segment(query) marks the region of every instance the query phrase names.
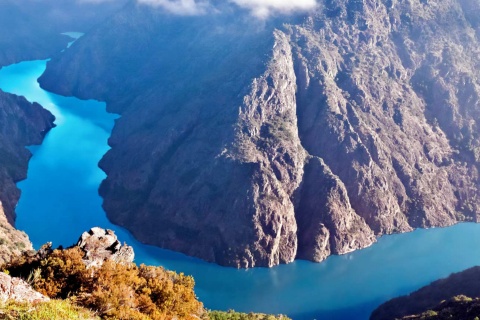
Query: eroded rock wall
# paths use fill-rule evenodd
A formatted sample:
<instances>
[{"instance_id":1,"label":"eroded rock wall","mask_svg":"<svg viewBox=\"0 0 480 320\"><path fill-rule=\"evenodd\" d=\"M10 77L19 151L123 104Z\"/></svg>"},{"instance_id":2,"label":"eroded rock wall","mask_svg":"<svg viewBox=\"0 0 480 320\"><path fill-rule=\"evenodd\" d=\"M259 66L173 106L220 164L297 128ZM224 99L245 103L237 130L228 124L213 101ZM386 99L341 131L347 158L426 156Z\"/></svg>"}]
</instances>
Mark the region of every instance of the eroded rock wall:
<instances>
[{"instance_id":1,"label":"eroded rock wall","mask_svg":"<svg viewBox=\"0 0 480 320\"><path fill-rule=\"evenodd\" d=\"M331 254L341 254L371 245L379 235L409 231L419 227L448 226L460 221L476 221L479 213L478 162L479 79L478 30L478 5L471 1L413 1L325 0L314 13L287 18L278 17L259 24L252 17L221 10L214 15L191 17L174 17L133 3L107 23L88 34L61 56L50 62L40 84L48 89L69 95L107 100L109 110L121 113L110 139L111 148L100 164L109 176L100 189L109 218L114 222L128 227L140 240L225 265L241 267L270 266L298 258L321 261Z\"/></svg>"},{"instance_id":2,"label":"eroded rock wall","mask_svg":"<svg viewBox=\"0 0 480 320\"><path fill-rule=\"evenodd\" d=\"M15 183L26 178L28 162L31 156L31 152L24 147L41 143L45 135L53 126L53 116L39 105L30 103L21 97L5 93L0 90L0 242L3 249L0 259L0 263L8 260L12 254L17 254L26 249L31 249L31 244L24 233L14 228L15 208L20 196L20 192Z\"/></svg>"}]
</instances>

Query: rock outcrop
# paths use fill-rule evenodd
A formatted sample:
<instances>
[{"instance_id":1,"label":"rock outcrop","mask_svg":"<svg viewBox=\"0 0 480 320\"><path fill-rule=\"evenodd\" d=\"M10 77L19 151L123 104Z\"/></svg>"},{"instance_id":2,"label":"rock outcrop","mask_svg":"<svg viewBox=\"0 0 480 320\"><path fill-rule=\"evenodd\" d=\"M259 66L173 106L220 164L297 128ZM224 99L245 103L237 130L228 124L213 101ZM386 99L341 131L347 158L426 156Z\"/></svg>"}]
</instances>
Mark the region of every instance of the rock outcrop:
<instances>
[{"instance_id":1,"label":"rock outcrop","mask_svg":"<svg viewBox=\"0 0 480 320\"><path fill-rule=\"evenodd\" d=\"M3 209L1 202L0 203L0 265L11 260L12 257L17 256L26 250L33 250L32 245L27 235L23 232L16 229L8 222Z\"/></svg>"},{"instance_id":2,"label":"rock outcrop","mask_svg":"<svg viewBox=\"0 0 480 320\"><path fill-rule=\"evenodd\" d=\"M298 258L321 261L331 254L340 254L371 245L379 235L410 231L420 227L448 226L460 221L477 221L480 213L479 162L480 79L479 30L479 5L472 1L447 0L440 3L416 0L408 1L326 0L316 11L302 16L276 18L260 23L225 5L219 5L217 14L192 17L175 17L133 2L107 22L88 34L62 55L51 61L40 81L43 87L62 94L106 100L110 111L121 113L109 141L112 148L100 163L108 176L100 188L108 218L128 228L142 241L226 265L240 267L271 266Z\"/></svg>"},{"instance_id":3,"label":"rock outcrop","mask_svg":"<svg viewBox=\"0 0 480 320\"><path fill-rule=\"evenodd\" d=\"M0 271L0 302L4 303L8 301L31 303L45 302L50 300L49 298L34 290L32 288L27 282L19 278L12 277Z\"/></svg>"},{"instance_id":4,"label":"rock outcrop","mask_svg":"<svg viewBox=\"0 0 480 320\"><path fill-rule=\"evenodd\" d=\"M134 252L132 247L125 245L127 244L122 245L112 230L107 230L96 227L88 231L83 233L76 244L85 254L83 260L88 268L93 267L98 267L102 265L104 261L109 260L119 263L131 263L134 259Z\"/></svg>"}]
</instances>

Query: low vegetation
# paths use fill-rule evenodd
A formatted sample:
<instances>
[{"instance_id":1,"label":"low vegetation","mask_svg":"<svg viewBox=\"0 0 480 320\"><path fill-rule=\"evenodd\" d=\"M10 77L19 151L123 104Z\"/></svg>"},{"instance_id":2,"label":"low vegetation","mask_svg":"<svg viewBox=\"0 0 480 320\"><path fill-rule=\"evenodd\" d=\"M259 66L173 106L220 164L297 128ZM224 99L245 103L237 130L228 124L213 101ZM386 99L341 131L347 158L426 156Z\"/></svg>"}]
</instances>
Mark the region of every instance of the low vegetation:
<instances>
[{"instance_id":1,"label":"low vegetation","mask_svg":"<svg viewBox=\"0 0 480 320\"><path fill-rule=\"evenodd\" d=\"M439 305L431 310L428 310L420 314L416 315L412 315L402 318L402 320L435 320L460 319L471 320L479 320L480 314L480 298L473 299L462 295L456 296L446 301L442 301Z\"/></svg>"},{"instance_id":2,"label":"low vegetation","mask_svg":"<svg viewBox=\"0 0 480 320\"><path fill-rule=\"evenodd\" d=\"M4 271L13 276L22 278L31 284L34 289L53 299L49 302L36 305L9 303L0 308L0 319L50 320L71 319L137 319L142 320L155 319L175 319L250 320L288 320L283 316L273 316L261 314L211 311L207 312L194 294L194 281L192 277L166 270L162 268L142 265L138 266L132 263L125 264L107 261L100 267L87 268L82 260L84 253L80 248L75 247L63 250L56 250L33 254L27 252L2 267Z\"/></svg>"},{"instance_id":3,"label":"low vegetation","mask_svg":"<svg viewBox=\"0 0 480 320\"><path fill-rule=\"evenodd\" d=\"M55 250L44 258L33 257L25 254L3 267L10 275L24 278L32 284L33 288L51 298L56 299L69 299L77 305L89 309L94 310L97 315L105 319L170 319L176 317L183 319L191 319L206 318L207 316L202 304L197 299L194 292L194 281L192 277L167 271L161 267L137 266L133 264L121 264L110 261L106 261L101 267L87 269L82 261L83 253L79 248L76 247L64 250Z\"/></svg>"},{"instance_id":4,"label":"low vegetation","mask_svg":"<svg viewBox=\"0 0 480 320\"><path fill-rule=\"evenodd\" d=\"M371 320L396 319L401 319L409 315L417 315L415 319L422 319L417 317L424 317L423 319L441 319L436 317L433 312L439 313L436 308L444 301L448 302L452 300L454 304L456 299L463 299L464 296L473 297L480 297L480 267L477 266L458 273L455 273L446 278L438 280L408 295L392 299L378 307L371 315ZM451 318L454 319L468 319L472 320L476 317L470 318Z\"/></svg>"},{"instance_id":5,"label":"low vegetation","mask_svg":"<svg viewBox=\"0 0 480 320\"><path fill-rule=\"evenodd\" d=\"M209 319L212 320L287 320L290 319L282 315L276 316L264 314L248 313L249 314L243 313L239 313L232 310L227 312L217 311L213 311L209 312Z\"/></svg>"},{"instance_id":6,"label":"low vegetation","mask_svg":"<svg viewBox=\"0 0 480 320\"><path fill-rule=\"evenodd\" d=\"M81 319L90 320L95 320L100 319L92 311L75 305L69 300L51 300L51 301L34 305L23 303L10 302L4 305L0 309L0 319L11 320L76 320Z\"/></svg>"}]
</instances>

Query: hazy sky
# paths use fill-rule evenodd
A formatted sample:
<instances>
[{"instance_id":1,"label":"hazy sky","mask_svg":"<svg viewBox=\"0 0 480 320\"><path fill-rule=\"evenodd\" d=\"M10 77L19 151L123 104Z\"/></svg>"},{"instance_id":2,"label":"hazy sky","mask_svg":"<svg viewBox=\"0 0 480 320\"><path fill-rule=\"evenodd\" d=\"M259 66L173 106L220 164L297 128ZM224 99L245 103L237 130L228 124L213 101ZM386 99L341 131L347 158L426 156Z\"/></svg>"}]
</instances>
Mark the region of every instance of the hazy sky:
<instances>
[{"instance_id":1,"label":"hazy sky","mask_svg":"<svg viewBox=\"0 0 480 320\"><path fill-rule=\"evenodd\" d=\"M266 18L271 14L276 12L285 13L311 9L316 6L316 0L228 0L228 1L246 9L251 10L252 14L260 18ZM162 7L166 10L176 14L187 15L195 15L207 13L211 7L207 0L137 0L138 2Z\"/></svg>"}]
</instances>

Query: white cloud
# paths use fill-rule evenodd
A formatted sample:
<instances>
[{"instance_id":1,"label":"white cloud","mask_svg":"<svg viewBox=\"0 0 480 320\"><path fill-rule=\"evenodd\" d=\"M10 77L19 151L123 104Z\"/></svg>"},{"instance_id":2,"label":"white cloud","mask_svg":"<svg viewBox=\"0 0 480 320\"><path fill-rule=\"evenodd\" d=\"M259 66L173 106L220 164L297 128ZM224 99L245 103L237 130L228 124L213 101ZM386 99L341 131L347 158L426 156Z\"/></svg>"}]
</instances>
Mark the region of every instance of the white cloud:
<instances>
[{"instance_id":1,"label":"white cloud","mask_svg":"<svg viewBox=\"0 0 480 320\"><path fill-rule=\"evenodd\" d=\"M251 10L252 14L260 18L265 18L271 14L275 12L286 13L290 13L296 11L304 11L312 9L317 6L316 0L229 0L241 7Z\"/></svg>"},{"instance_id":2,"label":"white cloud","mask_svg":"<svg viewBox=\"0 0 480 320\"><path fill-rule=\"evenodd\" d=\"M139 3L149 4L150 5L160 7L174 14L183 15L198 15L206 13L209 6L208 2L204 1L188 0L138 0Z\"/></svg>"},{"instance_id":3,"label":"white cloud","mask_svg":"<svg viewBox=\"0 0 480 320\"><path fill-rule=\"evenodd\" d=\"M228 2L233 3L240 7L250 10L253 15L259 18L264 19L273 13L281 13L286 14L297 11L305 11L315 8L317 4L317 0L228 0ZM211 11L212 7L207 0L137 0L137 2L160 7L172 13L180 15L197 15L204 14ZM100 0L83 0L86 1L102 1Z\"/></svg>"}]
</instances>

